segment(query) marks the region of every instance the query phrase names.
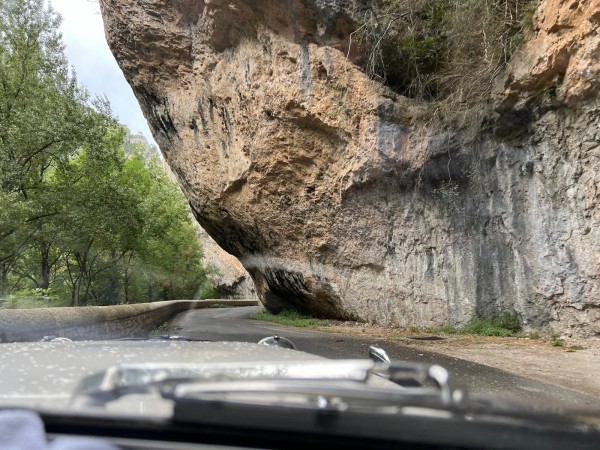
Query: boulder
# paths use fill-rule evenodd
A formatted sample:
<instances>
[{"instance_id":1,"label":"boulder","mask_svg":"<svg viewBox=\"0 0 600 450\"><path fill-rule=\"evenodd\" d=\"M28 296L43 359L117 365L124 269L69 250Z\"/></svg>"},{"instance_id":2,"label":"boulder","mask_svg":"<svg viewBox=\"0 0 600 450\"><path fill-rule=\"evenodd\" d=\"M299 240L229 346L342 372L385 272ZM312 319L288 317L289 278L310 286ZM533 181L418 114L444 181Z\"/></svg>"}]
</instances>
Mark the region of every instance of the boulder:
<instances>
[{"instance_id":1,"label":"boulder","mask_svg":"<svg viewBox=\"0 0 600 450\"><path fill-rule=\"evenodd\" d=\"M385 84L369 77L361 67L365 57L353 42L357 1L319 0L275 2L268 0L105 0L101 2L108 42L142 107L155 138L188 199L198 222L223 249L238 258L253 278L260 299L270 311L292 308L320 316L361 320L395 326L465 325L473 316L517 311L526 327L543 327L566 334L595 335L600 334L600 226L599 197L600 187L599 104L595 89L597 77L598 2L543 0L534 18L534 31L497 85L485 121L475 124L475 135L462 129L432 129L415 119L415 101L395 94Z\"/></svg>"}]
</instances>

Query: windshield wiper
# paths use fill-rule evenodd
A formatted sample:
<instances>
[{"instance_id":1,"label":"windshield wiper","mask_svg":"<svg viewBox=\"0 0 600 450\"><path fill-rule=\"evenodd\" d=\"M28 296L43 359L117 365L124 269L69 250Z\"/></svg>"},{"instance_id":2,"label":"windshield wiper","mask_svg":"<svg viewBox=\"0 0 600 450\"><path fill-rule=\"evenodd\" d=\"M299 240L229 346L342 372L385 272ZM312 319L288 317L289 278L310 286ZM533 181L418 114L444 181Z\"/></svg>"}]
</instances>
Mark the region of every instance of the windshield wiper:
<instances>
[{"instance_id":1,"label":"windshield wiper","mask_svg":"<svg viewBox=\"0 0 600 450\"><path fill-rule=\"evenodd\" d=\"M182 341L205 342L210 342L210 340L198 339L183 336L179 335L165 334L159 335L151 335L144 337L128 337L116 339L119 341Z\"/></svg>"},{"instance_id":2,"label":"windshield wiper","mask_svg":"<svg viewBox=\"0 0 600 450\"><path fill-rule=\"evenodd\" d=\"M342 404L359 402L445 407L458 406L466 400L465 392L452 386L448 372L441 366L403 363L377 363L367 360L321 360L315 361L265 363L254 362L207 364L142 364L115 366L83 380L73 396L72 404L76 406L101 406L127 395L157 392L164 398L176 401L180 399L219 399L223 401L239 401L243 397L260 397L261 401L272 400L281 403L281 397L300 396L310 405L317 404L329 408L335 407L346 408Z\"/></svg>"},{"instance_id":3,"label":"windshield wiper","mask_svg":"<svg viewBox=\"0 0 600 450\"><path fill-rule=\"evenodd\" d=\"M359 416L418 418L454 422L478 420L484 423L543 423L551 427L583 427L587 430L597 430L598 413L584 410L549 410L502 401L467 397L465 390L454 387L446 370L440 366L408 363L378 363L368 360L317 360L311 361L249 362L193 364L142 364L115 366L103 372L84 379L73 396L71 406L75 408L105 408L112 402L128 395L139 394L161 398L169 408L166 413L174 423L212 422L221 425L238 421L241 427L249 417L262 416L273 427L289 427L295 422L310 424L314 420L340 424L340 420L352 430L351 422Z\"/></svg>"}]
</instances>

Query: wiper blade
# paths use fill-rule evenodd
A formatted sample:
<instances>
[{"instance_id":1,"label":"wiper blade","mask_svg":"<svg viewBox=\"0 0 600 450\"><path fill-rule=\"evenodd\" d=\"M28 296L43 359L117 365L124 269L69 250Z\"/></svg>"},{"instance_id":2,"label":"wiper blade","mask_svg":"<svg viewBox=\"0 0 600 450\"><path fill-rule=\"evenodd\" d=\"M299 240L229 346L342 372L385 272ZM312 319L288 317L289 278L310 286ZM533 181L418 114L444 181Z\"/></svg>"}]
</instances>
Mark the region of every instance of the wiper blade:
<instances>
[{"instance_id":1,"label":"wiper blade","mask_svg":"<svg viewBox=\"0 0 600 450\"><path fill-rule=\"evenodd\" d=\"M465 414L499 415L512 418L539 418L542 414L546 420L563 422L566 417L599 417L597 411L580 410L554 411L500 401L468 398L465 390L456 388L444 368L434 365L403 363L382 364L367 360L320 360L314 361L252 362L187 364L141 364L114 366L105 371L84 379L73 394L71 407L104 407L111 402L132 394L156 394L179 405L183 402L196 404L229 403L261 404L285 406L286 402L291 406L342 411L352 408L365 408L395 413L407 407L421 407L442 412Z\"/></svg>"},{"instance_id":2,"label":"wiper blade","mask_svg":"<svg viewBox=\"0 0 600 450\"><path fill-rule=\"evenodd\" d=\"M350 409L370 407L401 407L452 408L452 406L444 403L437 390L430 387L416 387L404 389L375 386L366 386L355 381L315 380L254 380L252 381L237 381L210 383L190 383L177 385L171 390L162 390L162 395L177 402L183 400L187 401L245 403L272 404L305 407L313 409L337 411L345 411Z\"/></svg>"},{"instance_id":3,"label":"wiper blade","mask_svg":"<svg viewBox=\"0 0 600 450\"><path fill-rule=\"evenodd\" d=\"M183 341L206 342L210 342L207 340L202 340L178 335L165 334L161 335L152 335L145 337L132 337L120 338L116 340L123 341Z\"/></svg>"},{"instance_id":4,"label":"wiper blade","mask_svg":"<svg viewBox=\"0 0 600 450\"><path fill-rule=\"evenodd\" d=\"M260 395L264 399L275 394L280 396L284 394L303 396L307 401L313 398L329 399L344 398L354 401L388 402L422 405L452 406L460 404L465 398L464 391L456 389L451 385L447 371L440 366L403 363L381 364L366 360L322 360L312 361L265 363L247 362L243 363L195 364L143 364L115 366L84 380L74 394L72 405L77 406L103 406L126 395L156 392L168 399L223 397L224 401L237 396ZM402 389L392 383L410 387Z\"/></svg>"}]
</instances>

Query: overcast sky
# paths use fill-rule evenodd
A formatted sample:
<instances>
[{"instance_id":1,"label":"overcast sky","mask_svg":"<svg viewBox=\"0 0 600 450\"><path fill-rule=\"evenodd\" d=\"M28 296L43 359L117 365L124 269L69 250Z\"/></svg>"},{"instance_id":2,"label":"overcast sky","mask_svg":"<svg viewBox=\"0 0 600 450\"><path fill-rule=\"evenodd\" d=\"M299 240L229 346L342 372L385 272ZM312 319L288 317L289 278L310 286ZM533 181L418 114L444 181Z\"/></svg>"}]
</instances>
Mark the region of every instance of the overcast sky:
<instances>
[{"instance_id":1,"label":"overcast sky","mask_svg":"<svg viewBox=\"0 0 600 450\"><path fill-rule=\"evenodd\" d=\"M146 121L131 90L107 45L104 35L103 25L97 0L49 0L53 7L63 18L61 29L67 58L76 71L79 82L87 87L92 94L105 95L109 99L114 114L118 117L120 122L128 126L132 133L142 132L150 142L154 143Z\"/></svg>"}]
</instances>

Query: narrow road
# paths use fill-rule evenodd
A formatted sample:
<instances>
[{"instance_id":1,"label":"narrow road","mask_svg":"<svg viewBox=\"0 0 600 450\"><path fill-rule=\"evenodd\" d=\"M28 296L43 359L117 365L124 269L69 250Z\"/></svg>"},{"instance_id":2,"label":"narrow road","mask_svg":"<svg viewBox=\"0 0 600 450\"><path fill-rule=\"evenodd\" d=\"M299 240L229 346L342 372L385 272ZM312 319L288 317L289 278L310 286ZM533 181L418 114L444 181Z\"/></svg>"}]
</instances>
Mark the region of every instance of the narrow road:
<instances>
[{"instance_id":1,"label":"narrow road","mask_svg":"<svg viewBox=\"0 0 600 450\"><path fill-rule=\"evenodd\" d=\"M291 340L299 350L331 359L358 358L367 358L368 346L374 342L366 339L291 327L250 319L251 315L261 307L238 307L194 310L182 313L172 323L173 333L193 339L215 341L232 341L257 342L262 338L276 334L283 336ZM479 364L443 355L411 348L394 341L377 341L393 360L418 362L442 365L449 371L459 385L467 386L472 394L549 406L568 405L572 407L582 407L600 409L600 399L584 395L567 389L519 376L500 370Z\"/></svg>"}]
</instances>

